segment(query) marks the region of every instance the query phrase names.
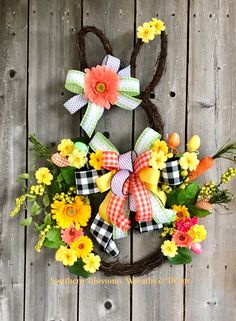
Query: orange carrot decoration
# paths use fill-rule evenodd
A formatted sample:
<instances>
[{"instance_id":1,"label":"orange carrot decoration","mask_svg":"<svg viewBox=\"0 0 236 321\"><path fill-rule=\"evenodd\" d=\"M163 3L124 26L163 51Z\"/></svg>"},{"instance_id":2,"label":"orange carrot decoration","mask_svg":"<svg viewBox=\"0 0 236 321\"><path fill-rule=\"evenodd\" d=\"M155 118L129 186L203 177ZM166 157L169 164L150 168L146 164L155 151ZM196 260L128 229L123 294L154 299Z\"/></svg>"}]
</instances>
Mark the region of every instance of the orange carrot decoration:
<instances>
[{"instance_id":1,"label":"orange carrot decoration","mask_svg":"<svg viewBox=\"0 0 236 321\"><path fill-rule=\"evenodd\" d=\"M215 162L214 160L218 158L222 158L230 160L234 162L236 162L236 143L226 143L226 144L222 146L218 152L213 156L209 156L202 159L200 161L198 165L196 170L189 173L189 178L191 182L201 175L211 168L212 168Z\"/></svg>"}]
</instances>

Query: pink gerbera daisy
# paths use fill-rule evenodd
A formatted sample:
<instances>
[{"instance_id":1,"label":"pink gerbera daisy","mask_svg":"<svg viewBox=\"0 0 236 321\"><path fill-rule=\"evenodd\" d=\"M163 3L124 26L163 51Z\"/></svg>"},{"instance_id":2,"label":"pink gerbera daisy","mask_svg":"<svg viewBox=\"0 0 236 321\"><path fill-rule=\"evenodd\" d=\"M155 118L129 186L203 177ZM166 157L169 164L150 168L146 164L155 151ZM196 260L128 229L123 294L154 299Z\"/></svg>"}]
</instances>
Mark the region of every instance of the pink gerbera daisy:
<instances>
[{"instance_id":1,"label":"pink gerbera daisy","mask_svg":"<svg viewBox=\"0 0 236 321\"><path fill-rule=\"evenodd\" d=\"M176 224L178 230L183 232L187 233L188 231L193 225L198 224L198 218L196 217L192 217L194 218L186 218L182 220L177 221Z\"/></svg>"},{"instance_id":2,"label":"pink gerbera daisy","mask_svg":"<svg viewBox=\"0 0 236 321\"><path fill-rule=\"evenodd\" d=\"M97 105L105 108L110 110L110 105L113 105L117 102L118 92L119 77L116 72L106 66L102 66L98 65L99 66L93 67L90 69L85 69L86 76L85 77L84 90L84 94L85 98L89 100L93 103Z\"/></svg>"},{"instance_id":3,"label":"pink gerbera daisy","mask_svg":"<svg viewBox=\"0 0 236 321\"><path fill-rule=\"evenodd\" d=\"M61 237L64 242L68 244L69 244L73 242L83 235L83 230L81 227L78 231L72 224L69 228L62 230L61 231Z\"/></svg>"},{"instance_id":4,"label":"pink gerbera daisy","mask_svg":"<svg viewBox=\"0 0 236 321\"><path fill-rule=\"evenodd\" d=\"M190 247L193 241L193 240L189 235L185 233L180 231L176 231L173 236L172 239L177 246L182 247Z\"/></svg>"}]
</instances>

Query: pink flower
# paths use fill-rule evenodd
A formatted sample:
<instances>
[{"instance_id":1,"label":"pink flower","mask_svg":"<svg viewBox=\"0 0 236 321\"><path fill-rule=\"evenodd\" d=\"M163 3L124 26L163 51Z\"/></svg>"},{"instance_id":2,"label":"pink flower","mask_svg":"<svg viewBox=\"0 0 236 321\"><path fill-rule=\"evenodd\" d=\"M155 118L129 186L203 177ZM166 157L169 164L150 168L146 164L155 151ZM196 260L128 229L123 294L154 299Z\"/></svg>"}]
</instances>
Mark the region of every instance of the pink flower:
<instances>
[{"instance_id":1,"label":"pink flower","mask_svg":"<svg viewBox=\"0 0 236 321\"><path fill-rule=\"evenodd\" d=\"M198 224L198 218L196 217L192 217L194 218L186 218L182 220L176 222L177 229L180 231L187 233L188 231L193 225Z\"/></svg>"},{"instance_id":2,"label":"pink flower","mask_svg":"<svg viewBox=\"0 0 236 321\"><path fill-rule=\"evenodd\" d=\"M85 98L89 100L99 106L110 110L110 104L114 105L117 102L118 92L119 77L116 72L106 66L102 66L98 65L99 66L93 67L90 69L85 69L86 77L85 75L84 94Z\"/></svg>"},{"instance_id":3,"label":"pink flower","mask_svg":"<svg viewBox=\"0 0 236 321\"><path fill-rule=\"evenodd\" d=\"M179 231L175 231L175 232L172 238L172 242L173 240L175 244L180 247L188 247L186 248L190 247L193 241L193 239L187 234L183 232Z\"/></svg>"},{"instance_id":4,"label":"pink flower","mask_svg":"<svg viewBox=\"0 0 236 321\"><path fill-rule=\"evenodd\" d=\"M83 235L83 230L81 227L78 231L72 224L69 228L62 230L61 231L61 237L64 242L68 244L69 244L73 242Z\"/></svg>"}]
</instances>

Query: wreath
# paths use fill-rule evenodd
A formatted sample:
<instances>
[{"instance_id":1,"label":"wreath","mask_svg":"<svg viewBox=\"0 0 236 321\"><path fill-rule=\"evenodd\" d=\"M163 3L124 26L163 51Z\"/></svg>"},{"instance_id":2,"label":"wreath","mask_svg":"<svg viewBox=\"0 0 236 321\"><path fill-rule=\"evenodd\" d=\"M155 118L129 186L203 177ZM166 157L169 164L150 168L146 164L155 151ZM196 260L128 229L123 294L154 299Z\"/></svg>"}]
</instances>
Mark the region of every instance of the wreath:
<instances>
[{"instance_id":1,"label":"wreath","mask_svg":"<svg viewBox=\"0 0 236 321\"><path fill-rule=\"evenodd\" d=\"M99 269L107 275L124 275L137 276L149 273L167 260L173 264L187 264L191 262L193 253L198 254L202 252L202 242L206 239L207 231L199 220L211 214L214 205L226 206L234 196L224 187L236 174L236 168L229 167L222 175L217 183L207 181L203 186L197 182L197 178L215 165L216 159L221 158L236 162L236 143L228 142L213 156L199 158L200 136L193 135L188 142L186 148L181 147L179 134L174 132L163 140L164 124L158 109L150 99L150 95L159 82L165 69L167 53L167 38L164 23L154 17L150 22L146 22L136 30L138 39L131 56L130 65L120 69L120 60L113 56L112 47L103 32L92 26L83 27L78 35L81 68L84 72L76 70L68 71L65 84L66 89L76 94L66 102L65 106L70 113L74 113L86 105L87 109L80 124L88 137L73 139L63 138L55 151L44 145L32 134L29 138L36 156L44 160L46 165L28 173L22 173L17 180L23 185L23 194L16 199L16 206L9 215L14 218L21 210L28 209L28 216L20 221L22 226L33 224L39 238L34 248L39 253L43 247L55 250L55 259L63 264L70 272L83 277L87 277ZM121 155L112 142L99 132L93 134L97 123L105 110L115 106L131 111L141 105L147 115L150 126L143 131L137 140L133 149ZM115 258L119 257L119 250L116 244L117 239L126 237L132 227L141 233L157 231L161 231L162 245L151 254L135 263L108 262L94 250L94 242L98 243L102 251ZM141 92L139 80L135 77L136 59L143 45L158 36L161 40L161 48L153 78L146 88ZM89 32L95 34L102 42L106 55L101 65L89 68L86 55L85 37Z\"/></svg>"}]
</instances>

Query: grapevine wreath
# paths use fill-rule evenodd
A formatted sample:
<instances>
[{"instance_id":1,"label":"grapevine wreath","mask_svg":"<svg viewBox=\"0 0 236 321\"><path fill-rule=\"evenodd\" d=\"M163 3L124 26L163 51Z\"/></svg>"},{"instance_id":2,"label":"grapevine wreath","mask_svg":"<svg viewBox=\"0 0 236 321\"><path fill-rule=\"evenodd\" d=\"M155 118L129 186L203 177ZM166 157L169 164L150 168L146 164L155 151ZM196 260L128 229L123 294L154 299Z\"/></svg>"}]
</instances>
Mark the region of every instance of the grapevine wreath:
<instances>
[{"instance_id":1,"label":"grapevine wreath","mask_svg":"<svg viewBox=\"0 0 236 321\"><path fill-rule=\"evenodd\" d=\"M165 69L167 53L167 38L164 23L154 17L150 22L146 22L136 30L138 39L131 56L130 65L121 69L119 59L113 56L111 45L102 31L92 26L83 27L78 34L78 39L81 67L84 71L70 70L66 76L65 88L75 94L64 105L71 114L86 106L86 110L81 125L88 137L75 139L62 139L54 153L40 142L34 135L30 135L29 139L37 156L45 161L46 165L30 173L22 173L17 180L23 184L23 194L16 199L16 206L9 215L13 217L22 209L28 209L28 216L21 221L21 225L26 226L34 222L34 228L39 238L34 248L38 252L44 247L55 250L55 259L68 268L70 272L85 278L100 269L107 275L124 275L137 276L147 274L162 264L165 258L173 264L186 264L191 262L191 253L202 253L202 243L205 239L207 232L200 220L210 214L215 203L224 206L232 200L233 195L224 187L236 174L236 168L229 167L221 176L217 183L207 182L202 186L195 180L207 170L215 165L216 159L221 158L236 162L236 143L227 142L214 156L199 158L200 139L198 135L191 136L184 151L180 146L180 138L178 133L173 133L163 140L164 124L157 108L149 99L151 93L159 82ZM114 105L131 111L141 105L147 115L150 126L143 131L137 140L133 149L121 155L112 142L101 133L94 133L96 126L104 111ZM102 250L116 259L119 255L119 250L116 244L116 239L126 237L130 228L136 229L141 233L161 230L162 245L150 255L132 264L122 263L118 260L107 262L94 251L93 241L97 242ZM136 59L143 45L159 36L161 40L160 52L155 73L152 80L144 90L140 91L139 79L135 78ZM101 65L89 68L86 55L85 38L88 32L95 34L102 42L106 55Z\"/></svg>"}]
</instances>

